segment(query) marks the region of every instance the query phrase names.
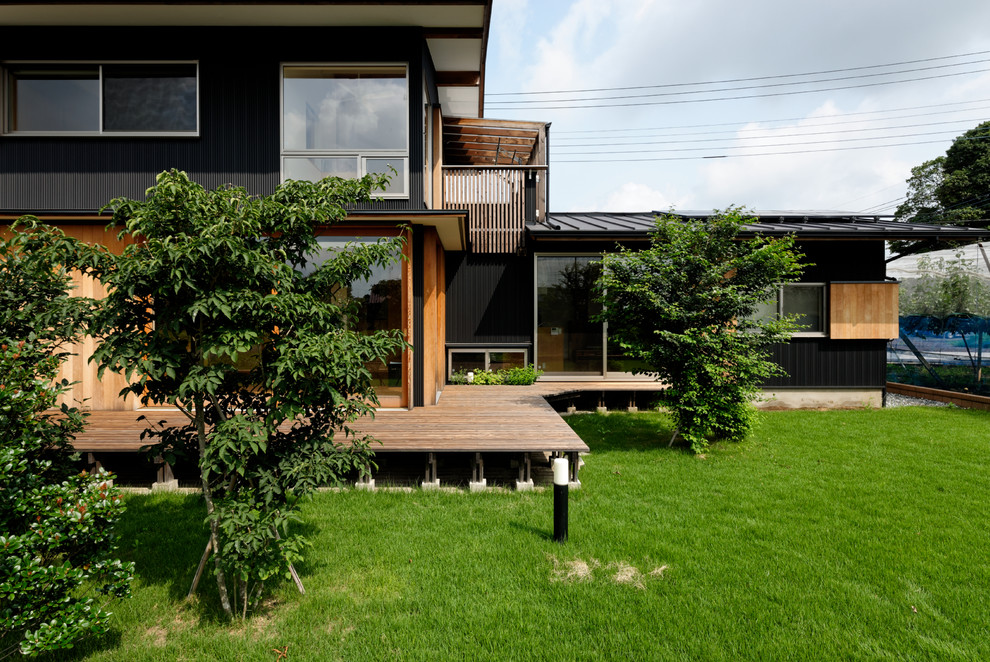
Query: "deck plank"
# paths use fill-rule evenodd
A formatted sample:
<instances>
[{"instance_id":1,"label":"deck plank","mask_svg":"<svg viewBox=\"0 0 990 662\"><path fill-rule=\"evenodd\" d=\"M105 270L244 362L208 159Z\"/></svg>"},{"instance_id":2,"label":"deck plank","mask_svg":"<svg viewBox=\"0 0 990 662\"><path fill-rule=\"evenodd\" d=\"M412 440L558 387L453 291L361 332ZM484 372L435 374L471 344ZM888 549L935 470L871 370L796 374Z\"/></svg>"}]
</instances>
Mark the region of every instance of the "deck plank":
<instances>
[{"instance_id":1,"label":"deck plank","mask_svg":"<svg viewBox=\"0 0 990 662\"><path fill-rule=\"evenodd\" d=\"M372 435L382 443L373 448L378 452L586 452L588 447L546 401L545 397L580 392L633 391L656 391L661 387L657 383L641 381L619 382L579 382L541 381L531 386L486 386L446 385L437 405L409 410L381 410L372 418L362 419L351 426L355 433ZM73 445L79 452L136 452L144 443L139 436L147 422L166 421L170 424L184 424L185 418L178 410L160 409L145 409L132 411L93 411L89 417L86 431L78 436ZM148 421L137 421L142 414Z\"/></svg>"}]
</instances>

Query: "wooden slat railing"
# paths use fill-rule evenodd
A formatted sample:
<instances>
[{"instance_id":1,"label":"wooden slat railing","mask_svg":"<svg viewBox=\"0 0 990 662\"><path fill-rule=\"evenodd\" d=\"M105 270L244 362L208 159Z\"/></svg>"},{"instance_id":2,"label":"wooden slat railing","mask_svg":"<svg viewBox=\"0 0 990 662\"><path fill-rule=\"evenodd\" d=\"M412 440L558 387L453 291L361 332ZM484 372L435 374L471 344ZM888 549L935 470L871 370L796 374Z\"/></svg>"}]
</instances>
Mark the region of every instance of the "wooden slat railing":
<instances>
[{"instance_id":1,"label":"wooden slat railing","mask_svg":"<svg viewBox=\"0 0 990 662\"><path fill-rule=\"evenodd\" d=\"M467 209L469 237L475 253L516 253L522 250L524 241L525 221L530 220L526 216L526 202L527 178L540 178L540 186L530 186L531 191L537 191L537 202L530 207L537 210L536 214L542 213L539 190L543 184L545 167L479 166L446 166L443 170L443 187L444 209Z\"/></svg>"}]
</instances>

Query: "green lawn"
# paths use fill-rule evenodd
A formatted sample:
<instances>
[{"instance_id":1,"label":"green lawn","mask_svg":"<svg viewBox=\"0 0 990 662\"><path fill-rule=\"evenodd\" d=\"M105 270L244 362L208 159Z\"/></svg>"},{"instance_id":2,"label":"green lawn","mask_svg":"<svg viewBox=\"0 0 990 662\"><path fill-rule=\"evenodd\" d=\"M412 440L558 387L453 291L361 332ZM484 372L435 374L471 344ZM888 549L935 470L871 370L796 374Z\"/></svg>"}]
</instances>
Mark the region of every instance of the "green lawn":
<instances>
[{"instance_id":1,"label":"green lawn","mask_svg":"<svg viewBox=\"0 0 990 662\"><path fill-rule=\"evenodd\" d=\"M96 660L275 660L274 649L288 646L288 660L474 659L785 660L823 659L990 660L990 414L958 409L901 408L895 410L768 413L746 443L714 446L703 459L665 446L669 423L657 414L580 415L568 419L593 449L581 473L585 488L571 492L569 543L552 543L552 490L533 493L324 493L307 506L305 527L315 543L300 570L309 592L302 597L286 584L267 612L230 627L218 619L214 589L193 605L182 602L203 544L201 501L181 495L130 496L123 538L126 556L137 563L136 597L117 606L115 634L75 654Z\"/></svg>"}]
</instances>

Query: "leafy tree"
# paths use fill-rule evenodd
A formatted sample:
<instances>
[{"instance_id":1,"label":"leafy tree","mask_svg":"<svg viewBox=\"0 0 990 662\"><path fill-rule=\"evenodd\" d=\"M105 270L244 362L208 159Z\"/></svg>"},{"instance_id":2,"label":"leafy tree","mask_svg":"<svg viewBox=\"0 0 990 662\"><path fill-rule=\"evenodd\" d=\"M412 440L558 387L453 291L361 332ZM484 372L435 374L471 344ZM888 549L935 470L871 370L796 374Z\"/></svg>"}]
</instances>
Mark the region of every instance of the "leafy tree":
<instances>
[{"instance_id":1,"label":"leafy tree","mask_svg":"<svg viewBox=\"0 0 990 662\"><path fill-rule=\"evenodd\" d=\"M990 122L984 122L955 139L945 155L928 161L912 169L912 176L907 180L908 188L907 197L895 212L895 220L935 224L963 224L986 220L990 215ZM933 250L937 247L947 247L944 241L940 246L936 240L890 242L894 257Z\"/></svg>"},{"instance_id":2,"label":"leafy tree","mask_svg":"<svg viewBox=\"0 0 990 662\"><path fill-rule=\"evenodd\" d=\"M66 356L65 346L83 331L90 314L91 300L68 295L68 266L81 258L81 247L55 229L38 224L36 219L26 218L26 233L16 223L9 238L0 242L0 548L0 658L17 648L24 654L71 647L85 635L107 631L109 623L108 600L128 595L133 566L113 558L116 547L113 525L124 510L118 491L112 487L111 475L101 472L94 475L74 472L70 442L84 427L84 413L65 404L56 410L56 399L68 389L67 381L56 382L60 364Z\"/></svg>"},{"instance_id":3,"label":"leafy tree","mask_svg":"<svg viewBox=\"0 0 990 662\"><path fill-rule=\"evenodd\" d=\"M739 240L738 234L744 219L739 209L730 209L703 220L665 216L657 218L649 248L639 251L622 248L603 257L598 289L610 338L616 340L628 355L639 359L649 368L643 371L669 386L659 395L674 417L676 430L672 440L681 435L697 453L706 449L710 438L741 440L751 428L754 410L752 402L766 378L783 373L780 367L767 359L769 344L785 340L796 327L790 318L759 319L755 314L761 305L774 299L778 284L794 280L800 275L799 254L794 253L793 238Z\"/></svg>"},{"instance_id":4,"label":"leafy tree","mask_svg":"<svg viewBox=\"0 0 990 662\"><path fill-rule=\"evenodd\" d=\"M320 249L314 231L345 219L345 205L366 201L385 178L368 176L360 180L326 179L317 183L289 181L268 197L256 197L235 186L208 191L177 170L160 174L145 201L113 199L113 223L137 240L117 256L108 256L98 272L109 291L100 316L102 343L94 354L101 368L124 372L132 382L130 389L145 403L165 403L177 407L189 421L181 427L151 429L155 452L170 462L181 456L197 457L210 532L200 571L212 551L221 604L226 613L244 615L271 579L291 575L303 590L292 564L300 556L305 540L288 532L288 524L296 517L298 499L318 485L334 483L352 469L365 470L371 461L370 438L355 436L348 424L372 411L377 401L367 363L382 360L407 346L398 331L359 332L352 329L358 303L345 295L348 284L397 259L403 240L394 237L333 254L319 267L307 262Z\"/></svg>"}]
</instances>

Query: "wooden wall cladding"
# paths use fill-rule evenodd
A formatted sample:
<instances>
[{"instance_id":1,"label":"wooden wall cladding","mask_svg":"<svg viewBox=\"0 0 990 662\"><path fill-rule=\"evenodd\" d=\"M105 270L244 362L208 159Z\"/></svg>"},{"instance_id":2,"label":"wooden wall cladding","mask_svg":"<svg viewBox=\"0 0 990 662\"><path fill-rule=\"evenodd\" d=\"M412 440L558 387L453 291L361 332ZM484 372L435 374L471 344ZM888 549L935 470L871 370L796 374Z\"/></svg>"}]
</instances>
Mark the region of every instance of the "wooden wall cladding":
<instances>
[{"instance_id":1,"label":"wooden wall cladding","mask_svg":"<svg viewBox=\"0 0 990 662\"><path fill-rule=\"evenodd\" d=\"M830 325L829 334L832 339L890 339L897 338L899 334L898 313L898 284L887 282L856 282L836 283L832 282L829 290L830 304Z\"/></svg>"},{"instance_id":2,"label":"wooden wall cladding","mask_svg":"<svg viewBox=\"0 0 990 662\"><path fill-rule=\"evenodd\" d=\"M122 375L106 371L101 380L98 376L97 365L89 360L96 348L96 340L89 335L67 349L73 354L61 367L59 379L66 379L73 384L60 400L87 410L134 410L138 405L136 398L130 395L125 399L120 398L119 393L128 384ZM90 244L100 244L107 247L114 253L120 253L129 241L118 241L116 231L107 232L102 224L94 225L59 225L65 234ZM106 289L94 278L74 272L72 276L73 295L101 299L106 296Z\"/></svg>"}]
</instances>

